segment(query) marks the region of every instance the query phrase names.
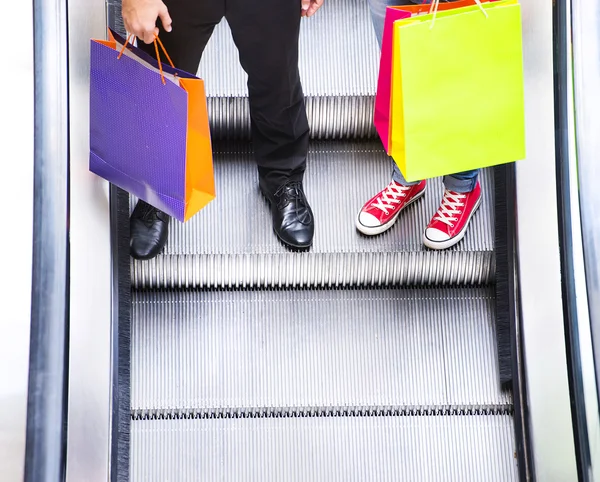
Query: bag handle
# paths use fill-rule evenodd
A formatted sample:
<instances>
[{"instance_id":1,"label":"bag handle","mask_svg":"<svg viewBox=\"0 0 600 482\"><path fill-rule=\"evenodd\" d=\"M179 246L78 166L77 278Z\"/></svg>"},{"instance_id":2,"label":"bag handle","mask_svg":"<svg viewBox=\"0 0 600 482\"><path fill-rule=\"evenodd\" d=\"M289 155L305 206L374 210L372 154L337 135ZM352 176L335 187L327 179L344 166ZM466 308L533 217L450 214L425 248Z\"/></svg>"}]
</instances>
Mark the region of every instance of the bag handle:
<instances>
[{"instance_id":1,"label":"bag handle","mask_svg":"<svg viewBox=\"0 0 600 482\"><path fill-rule=\"evenodd\" d=\"M430 29L432 29L434 25L439 5L440 0L431 0L431 4L429 12L429 14L433 14L432 21L430 27ZM482 11L487 19L488 15L481 2L481 0L474 0L477 5L481 11Z\"/></svg>"},{"instance_id":2,"label":"bag handle","mask_svg":"<svg viewBox=\"0 0 600 482\"><path fill-rule=\"evenodd\" d=\"M167 85L165 79L160 58L160 54L158 48L159 44L168 61L172 68L176 68L175 67L162 42L156 34L153 42L155 48L156 56L163 85ZM127 37L127 38L124 44L121 49L117 58L120 59L129 43L133 46L133 40L136 35L132 34Z\"/></svg>"}]
</instances>

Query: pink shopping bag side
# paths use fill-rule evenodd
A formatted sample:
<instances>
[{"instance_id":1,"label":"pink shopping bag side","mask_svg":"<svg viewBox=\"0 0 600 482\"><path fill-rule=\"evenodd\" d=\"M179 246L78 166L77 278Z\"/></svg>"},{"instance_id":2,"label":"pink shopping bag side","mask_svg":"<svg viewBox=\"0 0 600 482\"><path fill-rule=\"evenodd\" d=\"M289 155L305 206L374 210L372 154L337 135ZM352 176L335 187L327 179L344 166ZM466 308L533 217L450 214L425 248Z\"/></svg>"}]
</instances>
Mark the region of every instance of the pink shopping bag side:
<instances>
[{"instance_id":1,"label":"pink shopping bag side","mask_svg":"<svg viewBox=\"0 0 600 482\"><path fill-rule=\"evenodd\" d=\"M382 41L380 65L374 111L374 122L376 129L387 153L388 151L390 132L390 107L392 67L393 41L393 25L396 20L408 18L412 15L409 11L399 10L398 7L387 7Z\"/></svg>"}]
</instances>

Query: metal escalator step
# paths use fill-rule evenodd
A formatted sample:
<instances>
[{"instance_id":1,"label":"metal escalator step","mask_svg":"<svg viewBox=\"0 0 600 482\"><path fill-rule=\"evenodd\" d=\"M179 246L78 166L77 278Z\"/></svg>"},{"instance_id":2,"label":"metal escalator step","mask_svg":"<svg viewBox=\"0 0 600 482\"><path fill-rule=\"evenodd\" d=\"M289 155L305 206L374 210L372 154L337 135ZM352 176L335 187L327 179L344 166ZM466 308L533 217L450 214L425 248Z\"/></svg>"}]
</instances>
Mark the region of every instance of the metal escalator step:
<instances>
[{"instance_id":1,"label":"metal escalator step","mask_svg":"<svg viewBox=\"0 0 600 482\"><path fill-rule=\"evenodd\" d=\"M259 419L146 420L132 421L131 450L131 482L196 481L268 482L273 481L349 482L353 481L402 482L509 482L518 480L511 416L445 416L441 417L355 417Z\"/></svg>"},{"instance_id":2,"label":"metal escalator step","mask_svg":"<svg viewBox=\"0 0 600 482\"><path fill-rule=\"evenodd\" d=\"M373 125L373 104L379 64L379 52L367 4L365 0L328 0L315 17L302 20L300 48L300 68L310 125L313 137L321 139L357 138L376 137ZM217 27L205 51L198 74L204 79L207 91L213 139L250 139L250 128L246 81L247 77L239 63L237 50L232 39L229 27L224 19ZM324 68L333 75L323 75Z\"/></svg>"},{"instance_id":3,"label":"metal escalator step","mask_svg":"<svg viewBox=\"0 0 600 482\"><path fill-rule=\"evenodd\" d=\"M310 138L319 140L374 139L378 136L373 123L374 107L374 96L339 96L335 97L315 96L307 97L305 99L306 111L310 129ZM250 123L248 99L244 97L230 97L226 98L212 97L207 99L211 136L214 141L227 140L250 140Z\"/></svg>"},{"instance_id":4,"label":"metal escalator step","mask_svg":"<svg viewBox=\"0 0 600 482\"><path fill-rule=\"evenodd\" d=\"M389 410L404 413L508 412L512 406L511 395L499 389L496 355L492 288L426 289L279 291L136 292L133 298L131 409L134 417L191 416L229 416L233 414L260 416L285 416L296 411L326 414L358 409L373 412Z\"/></svg>"},{"instance_id":5,"label":"metal escalator step","mask_svg":"<svg viewBox=\"0 0 600 482\"><path fill-rule=\"evenodd\" d=\"M132 263L132 284L134 288L227 287L331 286L408 284L488 284L494 277L493 232L493 174L491 170L483 170L481 179L484 196L482 205L474 217L466 237L453 249L440 252L427 250L422 244L423 231L438 207L443 190L440 178L432 180L423 199L408 207L389 231L377 237L366 237L359 234L354 225L356 216L363 203L390 182L392 163L378 143L314 142L310 151L305 182L306 192L315 214L316 232L313 247L310 252L294 253L282 246L273 233L269 207L258 190L255 165L248 147L215 153L215 171L217 198L187 223L172 222L169 242L164 253L153 260Z\"/></svg>"}]
</instances>

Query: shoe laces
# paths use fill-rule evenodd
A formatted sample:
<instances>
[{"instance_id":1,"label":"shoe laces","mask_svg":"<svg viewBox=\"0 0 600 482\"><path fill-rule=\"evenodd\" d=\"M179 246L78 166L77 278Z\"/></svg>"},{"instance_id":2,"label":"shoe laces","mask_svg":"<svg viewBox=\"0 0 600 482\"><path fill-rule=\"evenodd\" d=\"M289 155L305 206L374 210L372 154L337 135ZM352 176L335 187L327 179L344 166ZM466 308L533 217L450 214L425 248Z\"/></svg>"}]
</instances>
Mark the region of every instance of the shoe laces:
<instances>
[{"instance_id":1,"label":"shoe laces","mask_svg":"<svg viewBox=\"0 0 600 482\"><path fill-rule=\"evenodd\" d=\"M284 206L293 201L304 201L304 194L302 189L302 185L300 181L288 181L277 190L275 194L276 197L279 198L279 205Z\"/></svg>"},{"instance_id":2,"label":"shoe laces","mask_svg":"<svg viewBox=\"0 0 600 482\"><path fill-rule=\"evenodd\" d=\"M462 208L464 205L464 201L466 198L466 194L457 193L446 189L439 209L433 219L435 221L439 221L451 227L454 227L454 222L458 220L457 216L462 213Z\"/></svg>"},{"instance_id":3,"label":"shoe laces","mask_svg":"<svg viewBox=\"0 0 600 482\"><path fill-rule=\"evenodd\" d=\"M400 204L407 195L411 188L411 186L404 186L392 181L381 193L372 204L372 206L384 212L386 215L389 214L389 210L393 210L396 205Z\"/></svg>"},{"instance_id":4,"label":"shoe laces","mask_svg":"<svg viewBox=\"0 0 600 482\"><path fill-rule=\"evenodd\" d=\"M146 224L154 222L156 215L157 209L145 202L139 201L137 206L138 210L138 214L137 217Z\"/></svg>"},{"instance_id":5,"label":"shoe laces","mask_svg":"<svg viewBox=\"0 0 600 482\"><path fill-rule=\"evenodd\" d=\"M276 191L275 196L277 200L278 197L278 209L282 210L291 203L293 206L295 219L299 222L306 225L312 222L312 214L308 206L304 192L300 181L288 181Z\"/></svg>"}]
</instances>

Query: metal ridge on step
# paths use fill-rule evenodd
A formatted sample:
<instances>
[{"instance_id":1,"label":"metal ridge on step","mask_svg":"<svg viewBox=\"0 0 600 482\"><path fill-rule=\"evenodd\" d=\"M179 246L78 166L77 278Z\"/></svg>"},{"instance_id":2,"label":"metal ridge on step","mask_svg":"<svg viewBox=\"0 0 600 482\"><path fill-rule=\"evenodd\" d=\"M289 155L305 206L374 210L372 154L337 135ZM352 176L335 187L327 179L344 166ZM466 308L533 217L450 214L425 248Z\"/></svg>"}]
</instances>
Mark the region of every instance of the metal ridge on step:
<instances>
[{"instance_id":1,"label":"metal ridge on step","mask_svg":"<svg viewBox=\"0 0 600 482\"><path fill-rule=\"evenodd\" d=\"M187 223L172 222L170 237L164 253L150 261L132 261L132 286L136 289L161 288L328 286L439 284L486 284L494 280L493 229L493 173L489 169L482 172L483 203L473 219L467 236L455 247L446 251L430 251L421 244L425 227L438 207L443 190L440 178L431 180L424 198L406 209L392 228L380 236L366 237L359 234L354 225L356 216L363 203L390 182L392 162L379 143L312 142L305 181L305 188L315 214L316 230L314 244L310 252L294 253L282 246L273 233L269 207L258 191L256 169L249 146L215 146L215 173L217 198Z\"/></svg>"},{"instance_id":2,"label":"metal ridge on step","mask_svg":"<svg viewBox=\"0 0 600 482\"><path fill-rule=\"evenodd\" d=\"M249 413L275 407L284 410L325 407L361 408L367 410L405 407L420 407L425 410L443 410L461 406L486 408L511 406L511 393L501 391L498 382L495 338L493 290L489 288L440 289L395 289L373 290L138 292L134 293L132 318L131 407L134 412L173 411L207 412L245 409Z\"/></svg>"},{"instance_id":3,"label":"metal ridge on step","mask_svg":"<svg viewBox=\"0 0 600 482\"><path fill-rule=\"evenodd\" d=\"M359 139L375 139L377 135L373 122L374 106L374 95L369 96L306 96L305 102L311 138L320 140ZM250 123L248 99L244 97L209 97L207 101L212 139L216 141L227 140L250 140Z\"/></svg>"},{"instance_id":4,"label":"metal ridge on step","mask_svg":"<svg viewBox=\"0 0 600 482\"><path fill-rule=\"evenodd\" d=\"M365 408L361 407L296 407L292 408L270 407L263 407L252 409L231 407L227 408L183 409L170 409L150 410L140 409L131 411L131 420L180 420L213 419L262 418L301 418L324 417L396 417L419 416L482 416L513 415L515 409L511 403L506 405L488 406L454 405L443 407L410 406Z\"/></svg>"}]
</instances>

